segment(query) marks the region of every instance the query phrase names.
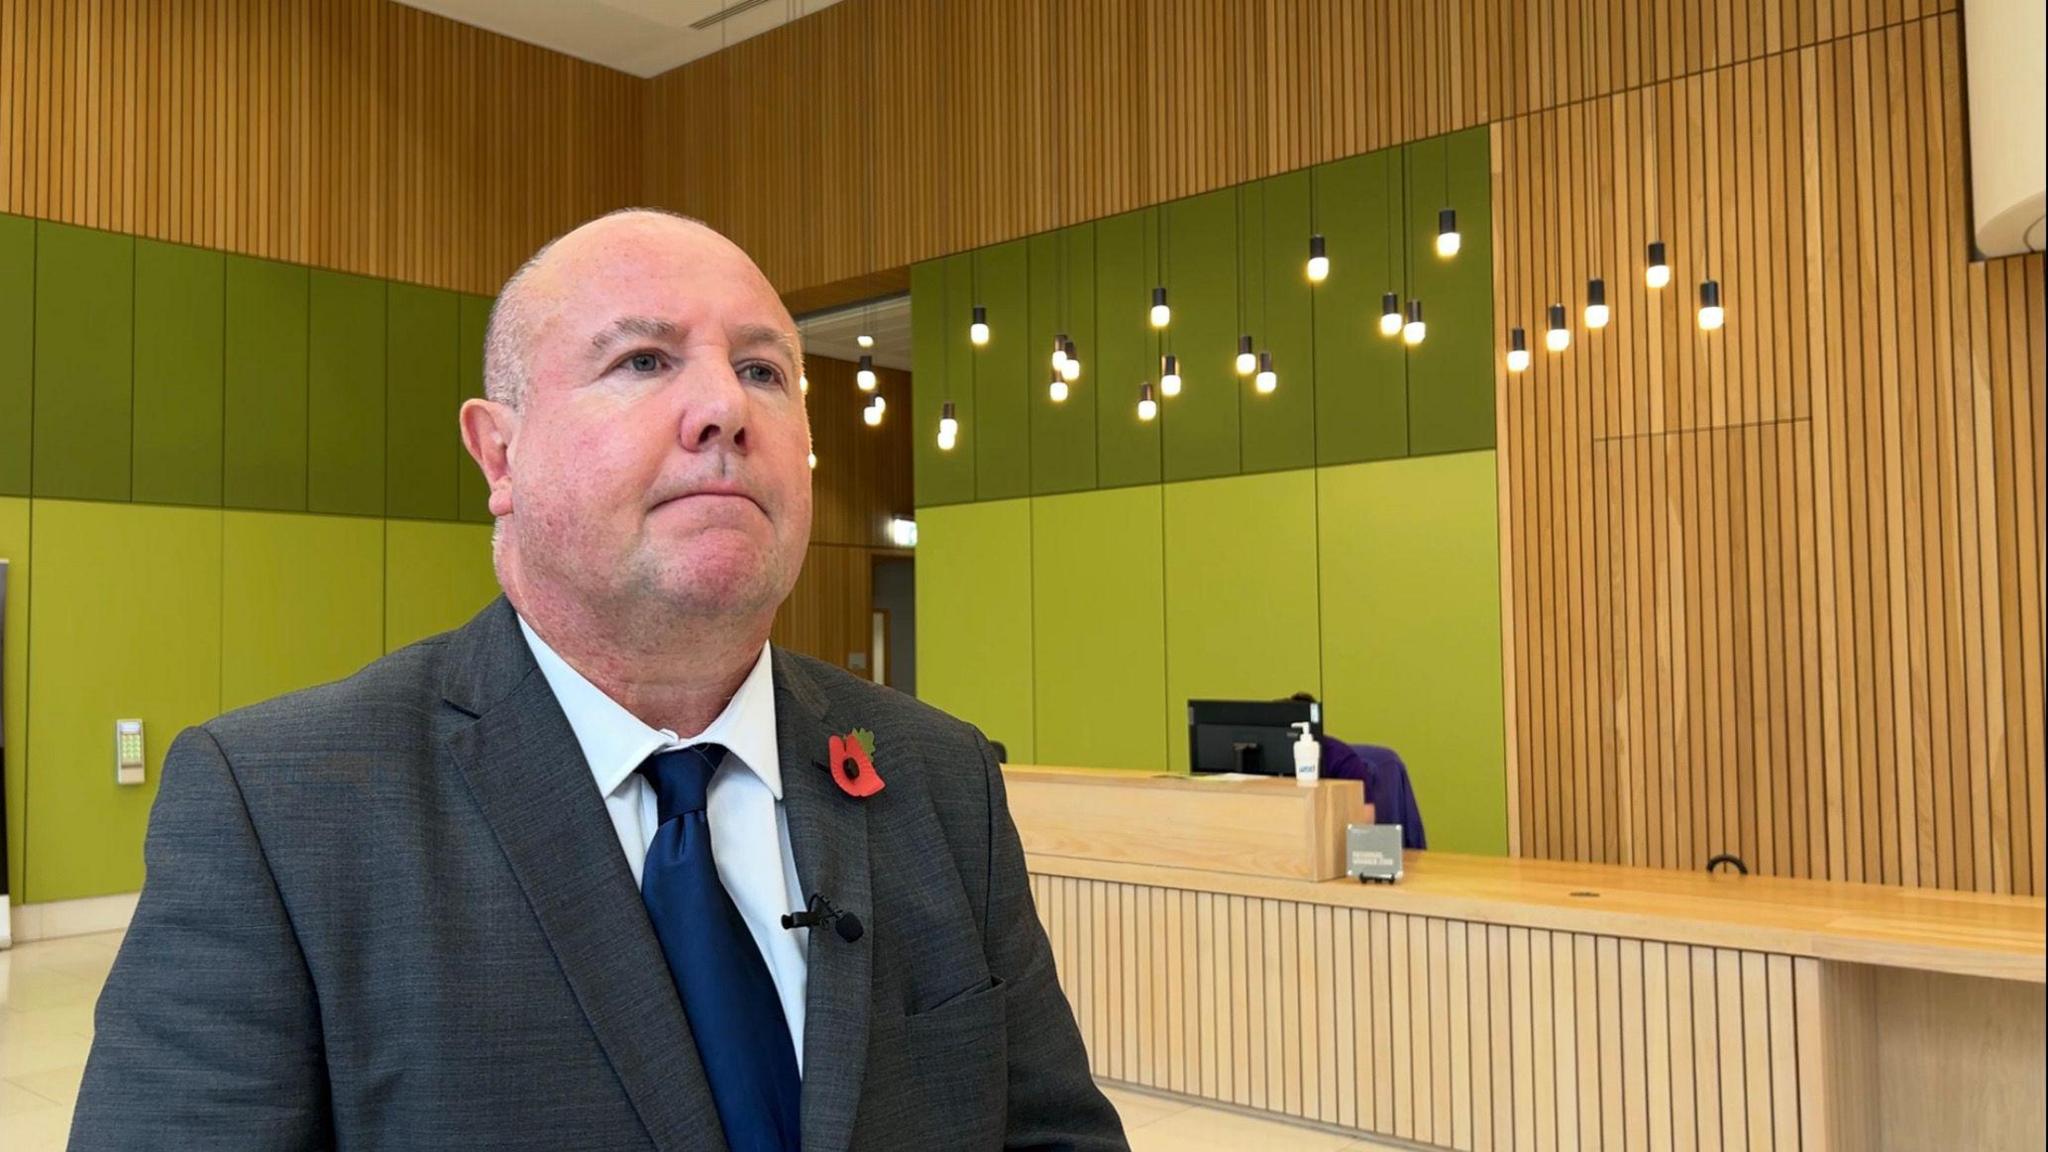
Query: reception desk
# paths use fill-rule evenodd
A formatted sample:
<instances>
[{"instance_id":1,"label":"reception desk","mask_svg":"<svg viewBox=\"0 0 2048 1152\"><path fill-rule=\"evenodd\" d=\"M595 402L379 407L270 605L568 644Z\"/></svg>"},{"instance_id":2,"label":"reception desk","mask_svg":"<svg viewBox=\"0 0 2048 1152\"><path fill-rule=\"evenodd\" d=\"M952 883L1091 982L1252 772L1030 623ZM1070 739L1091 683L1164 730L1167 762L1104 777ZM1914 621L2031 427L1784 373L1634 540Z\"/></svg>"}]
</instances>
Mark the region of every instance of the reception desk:
<instances>
[{"instance_id":1,"label":"reception desk","mask_svg":"<svg viewBox=\"0 0 2048 1152\"><path fill-rule=\"evenodd\" d=\"M2040 1149L2044 1135L2044 903L2040 899L1413 852L1397 887L1265 873L1232 856L1224 818L1196 859L1136 860L1128 847L1085 856L1106 819L1142 834L1192 802L1243 807L1232 789L1295 787L1270 781L1191 781L1126 774L1069 828L1064 805L1015 801L1020 791L1059 785L1056 770L1009 768L1010 787L1038 906L1098 1075L1128 1084L1428 1145L1462 1149Z\"/></svg>"}]
</instances>

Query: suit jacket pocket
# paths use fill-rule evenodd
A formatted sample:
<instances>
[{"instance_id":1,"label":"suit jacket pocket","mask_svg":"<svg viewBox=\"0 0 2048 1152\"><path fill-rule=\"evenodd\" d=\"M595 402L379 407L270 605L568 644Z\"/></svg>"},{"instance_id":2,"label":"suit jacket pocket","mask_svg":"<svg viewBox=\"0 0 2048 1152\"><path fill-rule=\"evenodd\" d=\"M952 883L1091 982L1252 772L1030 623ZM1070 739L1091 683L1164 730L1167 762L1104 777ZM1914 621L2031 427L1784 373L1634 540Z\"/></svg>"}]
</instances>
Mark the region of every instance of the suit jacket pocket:
<instances>
[{"instance_id":1,"label":"suit jacket pocket","mask_svg":"<svg viewBox=\"0 0 2048 1152\"><path fill-rule=\"evenodd\" d=\"M919 1144L954 1149L999 1148L1003 1141L1008 1090L1006 988L1001 980L992 979L985 984L920 1013L904 1017L904 1053L918 1111Z\"/></svg>"}]
</instances>

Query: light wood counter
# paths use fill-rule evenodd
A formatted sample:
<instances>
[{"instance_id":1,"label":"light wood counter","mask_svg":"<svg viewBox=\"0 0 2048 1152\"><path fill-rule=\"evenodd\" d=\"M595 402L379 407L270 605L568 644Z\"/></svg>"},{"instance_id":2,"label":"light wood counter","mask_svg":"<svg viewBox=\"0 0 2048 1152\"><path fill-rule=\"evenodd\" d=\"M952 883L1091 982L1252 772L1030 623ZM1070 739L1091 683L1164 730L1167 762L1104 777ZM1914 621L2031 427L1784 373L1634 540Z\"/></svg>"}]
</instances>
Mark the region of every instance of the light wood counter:
<instances>
[{"instance_id":1,"label":"light wood counter","mask_svg":"<svg viewBox=\"0 0 2048 1152\"><path fill-rule=\"evenodd\" d=\"M1017 781L1031 788L1039 770L1006 770L1040 913L1098 1076L1447 1149L1706 1147L1797 1149L2041 1148L2048 1123L2043 1101L2048 905L2036 898L1410 852L1405 880L1393 886L1291 878L1258 861L1177 866L1142 860L1143 845L1087 855L1105 816L1140 841L1189 790L1220 786L1124 773L1098 778L1115 804L1082 808L1081 828L1065 826L1064 806L1015 805Z\"/></svg>"}]
</instances>

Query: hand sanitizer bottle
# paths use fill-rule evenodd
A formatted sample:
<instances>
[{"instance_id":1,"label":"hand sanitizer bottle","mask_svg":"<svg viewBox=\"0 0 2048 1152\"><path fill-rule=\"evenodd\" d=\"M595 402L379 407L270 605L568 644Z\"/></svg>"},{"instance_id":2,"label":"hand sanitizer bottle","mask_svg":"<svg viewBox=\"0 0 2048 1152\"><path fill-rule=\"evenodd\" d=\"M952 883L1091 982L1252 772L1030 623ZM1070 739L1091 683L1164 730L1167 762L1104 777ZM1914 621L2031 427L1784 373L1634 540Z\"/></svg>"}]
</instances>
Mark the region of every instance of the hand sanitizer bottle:
<instances>
[{"instance_id":1,"label":"hand sanitizer bottle","mask_svg":"<svg viewBox=\"0 0 2048 1152\"><path fill-rule=\"evenodd\" d=\"M1312 733L1310 723L1298 722L1292 725L1300 730L1300 734L1294 745L1294 761L1297 783L1304 787L1313 787L1319 781L1320 755L1320 743Z\"/></svg>"}]
</instances>

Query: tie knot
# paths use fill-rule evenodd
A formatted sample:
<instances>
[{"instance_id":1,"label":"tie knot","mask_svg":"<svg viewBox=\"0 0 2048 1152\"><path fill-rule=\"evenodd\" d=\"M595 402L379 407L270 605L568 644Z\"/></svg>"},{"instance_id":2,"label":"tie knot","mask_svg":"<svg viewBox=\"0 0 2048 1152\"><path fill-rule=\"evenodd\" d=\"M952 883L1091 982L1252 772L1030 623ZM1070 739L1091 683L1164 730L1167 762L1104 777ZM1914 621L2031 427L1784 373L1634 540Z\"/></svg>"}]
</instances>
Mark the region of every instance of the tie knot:
<instances>
[{"instance_id":1,"label":"tie knot","mask_svg":"<svg viewBox=\"0 0 2048 1152\"><path fill-rule=\"evenodd\" d=\"M682 814L704 811L707 807L708 785L715 770L725 757L726 749L713 743L656 753L642 764L639 771L645 775L656 791L658 821L664 824Z\"/></svg>"}]
</instances>

